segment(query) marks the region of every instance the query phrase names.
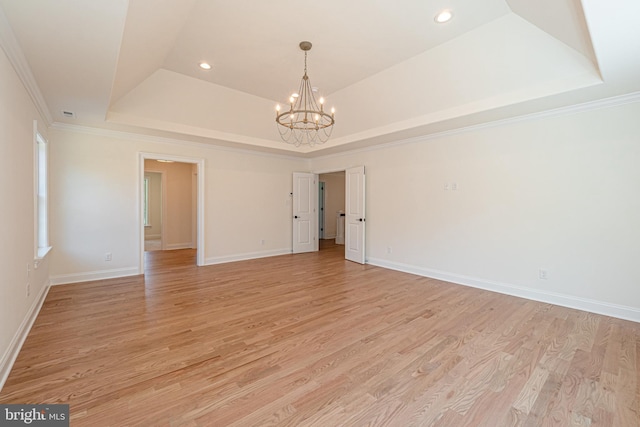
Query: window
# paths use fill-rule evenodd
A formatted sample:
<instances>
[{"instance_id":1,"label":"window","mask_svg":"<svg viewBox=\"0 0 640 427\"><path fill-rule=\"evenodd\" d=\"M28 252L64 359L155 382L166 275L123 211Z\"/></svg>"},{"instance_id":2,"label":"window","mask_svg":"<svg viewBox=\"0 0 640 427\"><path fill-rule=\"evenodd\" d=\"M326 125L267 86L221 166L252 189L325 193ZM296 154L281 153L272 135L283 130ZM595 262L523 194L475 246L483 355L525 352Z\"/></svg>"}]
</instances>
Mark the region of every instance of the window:
<instances>
[{"instance_id":1,"label":"window","mask_svg":"<svg viewBox=\"0 0 640 427\"><path fill-rule=\"evenodd\" d=\"M51 248L49 244L48 221L48 143L41 134L37 131L37 122L34 120L35 158L35 166L34 164L35 177L34 181L35 199L34 207L35 213L35 237L36 259L41 259L48 253Z\"/></svg>"},{"instance_id":2,"label":"window","mask_svg":"<svg viewBox=\"0 0 640 427\"><path fill-rule=\"evenodd\" d=\"M143 226L150 226L149 207L149 196L150 178L147 176L145 176L143 185L144 185L143 192L144 190L143 211Z\"/></svg>"}]
</instances>

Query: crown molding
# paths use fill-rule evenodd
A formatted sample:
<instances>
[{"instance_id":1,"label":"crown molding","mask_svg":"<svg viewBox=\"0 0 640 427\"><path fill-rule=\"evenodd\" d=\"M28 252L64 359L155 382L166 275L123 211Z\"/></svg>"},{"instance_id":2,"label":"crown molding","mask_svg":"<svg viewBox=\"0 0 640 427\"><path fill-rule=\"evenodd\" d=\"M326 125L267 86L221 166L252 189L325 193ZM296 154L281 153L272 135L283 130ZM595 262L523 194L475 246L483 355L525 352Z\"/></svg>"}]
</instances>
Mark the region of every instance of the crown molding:
<instances>
[{"instance_id":1,"label":"crown molding","mask_svg":"<svg viewBox=\"0 0 640 427\"><path fill-rule=\"evenodd\" d=\"M50 129L62 131L74 132L106 137L154 143L160 144L185 146L217 151L221 151L267 157L300 161L309 161L304 157L276 153L272 153L249 149L230 147L219 145L178 139L117 130L107 129L95 127L54 122L50 125Z\"/></svg>"},{"instance_id":2,"label":"crown molding","mask_svg":"<svg viewBox=\"0 0 640 427\"><path fill-rule=\"evenodd\" d=\"M342 152L329 154L322 156L311 157L313 160L334 158L342 156L346 154L354 154L385 149L401 145L424 142L435 139L457 135L479 130L499 127L543 119L575 114L601 109L615 107L640 102L640 91L615 96L553 109L527 114L517 116L505 119L496 120L434 133L418 136L351 150L346 150Z\"/></svg>"},{"instance_id":3,"label":"crown molding","mask_svg":"<svg viewBox=\"0 0 640 427\"><path fill-rule=\"evenodd\" d=\"M223 146L219 145L150 135L139 133L122 131L56 122L51 124L50 128L57 130L75 132L115 138L182 146L188 146L212 150L224 151L308 162L315 160L339 157L349 154L355 154L384 149L407 144L418 143L479 130L515 124L525 122L574 114L600 109L620 106L640 102L640 91L618 96L606 98L549 110L498 120L478 124L390 142L367 147L343 151L322 156L314 156L312 152L303 154L299 156L264 152L256 150Z\"/></svg>"},{"instance_id":4,"label":"crown molding","mask_svg":"<svg viewBox=\"0 0 640 427\"><path fill-rule=\"evenodd\" d=\"M640 91L626 94L572 105L514 117L505 119L491 121L474 125L399 140L367 147L355 149L325 155L314 156L312 152L303 154L299 156L265 152L249 149L230 147L219 145L149 135L138 133L121 131L55 122L49 126L53 129L77 132L121 139L132 139L138 141L197 147L207 149L225 151L300 161L308 161L340 157L347 154L354 154L389 148L401 145L424 142L436 139L475 131L543 119L581 113L599 109L615 107L640 102Z\"/></svg>"},{"instance_id":5,"label":"crown molding","mask_svg":"<svg viewBox=\"0 0 640 427\"><path fill-rule=\"evenodd\" d=\"M52 116L37 84L30 67L3 11L0 6L0 44L6 55L31 98L36 108L41 116L45 121L48 127L54 122Z\"/></svg>"}]
</instances>

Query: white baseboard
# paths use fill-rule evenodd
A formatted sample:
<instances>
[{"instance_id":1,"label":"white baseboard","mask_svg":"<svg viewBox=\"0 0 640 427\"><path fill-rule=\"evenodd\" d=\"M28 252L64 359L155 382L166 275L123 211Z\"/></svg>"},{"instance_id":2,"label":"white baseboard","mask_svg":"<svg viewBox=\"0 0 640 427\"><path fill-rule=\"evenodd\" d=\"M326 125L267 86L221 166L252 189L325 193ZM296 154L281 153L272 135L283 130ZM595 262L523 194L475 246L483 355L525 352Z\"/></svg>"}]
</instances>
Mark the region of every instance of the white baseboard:
<instances>
[{"instance_id":1,"label":"white baseboard","mask_svg":"<svg viewBox=\"0 0 640 427\"><path fill-rule=\"evenodd\" d=\"M47 281L34 301L11 341L5 353L0 360L0 391L1 391L7 379L21 349L37 317L49 291L51 282Z\"/></svg>"},{"instance_id":2,"label":"white baseboard","mask_svg":"<svg viewBox=\"0 0 640 427\"><path fill-rule=\"evenodd\" d=\"M547 303L590 312L640 323L640 309L591 299L545 291L490 281L452 273L418 267L370 257L367 262L372 265L445 281L462 285Z\"/></svg>"},{"instance_id":3,"label":"white baseboard","mask_svg":"<svg viewBox=\"0 0 640 427\"><path fill-rule=\"evenodd\" d=\"M166 246L166 250L188 249L194 248L194 245L190 242L186 243L181 243L167 244Z\"/></svg>"},{"instance_id":4,"label":"white baseboard","mask_svg":"<svg viewBox=\"0 0 640 427\"><path fill-rule=\"evenodd\" d=\"M212 265L233 262L254 259L283 255L287 254L291 254L291 248L285 248L287 249L282 249L249 253L241 254L219 257L213 257L205 259L205 265Z\"/></svg>"},{"instance_id":5,"label":"white baseboard","mask_svg":"<svg viewBox=\"0 0 640 427\"><path fill-rule=\"evenodd\" d=\"M103 270L83 273L77 273L53 276L50 277L51 285L58 285L74 283L107 279L131 276L140 275L138 268L120 268L118 269Z\"/></svg>"},{"instance_id":6,"label":"white baseboard","mask_svg":"<svg viewBox=\"0 0 640 427\"><path fill-rule=\"evenodd\" d=\"M324 234L326 235L322 238L325 239L335 239L337 235L336 234L330 235Z\"/></svg>"}]
</instances>

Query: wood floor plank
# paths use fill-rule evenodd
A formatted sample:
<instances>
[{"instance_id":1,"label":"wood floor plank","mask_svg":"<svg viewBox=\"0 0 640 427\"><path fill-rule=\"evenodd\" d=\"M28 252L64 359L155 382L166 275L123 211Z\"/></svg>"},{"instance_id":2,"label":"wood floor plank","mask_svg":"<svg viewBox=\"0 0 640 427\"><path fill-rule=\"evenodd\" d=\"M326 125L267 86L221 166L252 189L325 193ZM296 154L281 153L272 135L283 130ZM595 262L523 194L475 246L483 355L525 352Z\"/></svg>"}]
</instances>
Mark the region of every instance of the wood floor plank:
<instances>
[{"instance_id":1,"label":"wood floor plank","mask_svg":"<svg viewBox=\"0 0 640 427\"><path fill-rule=\"evenodd\" d=\"M194 250L147 252L145 259L145 275L52 287L0 395L1 403L70 403L72 426L457 426L594 426L637 427L640 423L640 324L475 289L344 260L344 246L323 243L326 248L317 253L290 255L196 268Z\"/></svg>"}]
</instances>

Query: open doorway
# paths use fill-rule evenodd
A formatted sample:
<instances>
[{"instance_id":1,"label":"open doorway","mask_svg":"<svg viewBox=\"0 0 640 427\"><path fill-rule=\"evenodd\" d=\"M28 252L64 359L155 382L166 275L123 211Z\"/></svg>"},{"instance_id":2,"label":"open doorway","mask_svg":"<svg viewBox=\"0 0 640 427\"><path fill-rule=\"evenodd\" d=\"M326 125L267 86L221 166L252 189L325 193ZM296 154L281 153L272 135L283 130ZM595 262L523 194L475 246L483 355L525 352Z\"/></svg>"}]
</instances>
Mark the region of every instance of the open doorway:
<instances>
[{"instance_id":1,"label":"open doorway","mask_svg":"<svg viewBox=\"0 0 640 427\"><path fill-rule=\"evenodd\" d=\"M140 153L139 173L140 193L140 254L139 273L144 274L145 251L166 251L180 249L195 250L196 265L204 265L204 229L203 225L204 213L204 160L151 153Z\"/></svg>"},{"instance_id":2,"label":"open doorway","mask_svg":"<svg viewBox=\"0 0 640 427\"><path fill-rule=\"evenodd\" d=\"M333 211L336 219L336 227L333 239L334 247L342 247L345 259L361 264L366 264L365 251L366 234L365 229L365 166L354 166L342 171L323 172L322 174L305 172L294 172L292 176L293 181L292 202L292 253L296 254L320 250L320 243L330 240L331 232L328 228ZM339 209L329 209L330 189L327 185L327 181L335 177L339 181L335 188L336 193L343 190L342 197L335 197L344 212L344 245L335 245L335 239L338 235L341 214ZM323 230L324 240L319 240L319 229L317 223L321 218L317 209L318 205L319 182L324 182L323 189L325 202L322 218L324 218Z\"/></svg>"},{"instance_id":3,"label":"open doorway","mask_svg":"<svg viewBox=\"0 0 640 427\"><path fill-rule=\"evenodd\" d=\"M320 203L318 211L319 215L318 220L320 235L319 250L330 248L336 245L344 245L345 195L345 171L336 171L338 172L323 173L318 175L319 187L320 191L319 202Z\"/></svg>"},{"instance_id":4,"label":"open doorway","mask_svg":"<svg viewBox=\"0 0 640 427\"><path fill-rule=\"evenodd\" d=\"M144 208L144 232L145 236L144 247L145 252L162 250L195 249L197 237L193 234L193 222L196 216L194 211L198 208L193 199L198 197L193 185L197 185L193 178L197 175L196 164L158 159L145 159L144 174L145 196L143 200Z\"/></svg>"}]
</instances>

